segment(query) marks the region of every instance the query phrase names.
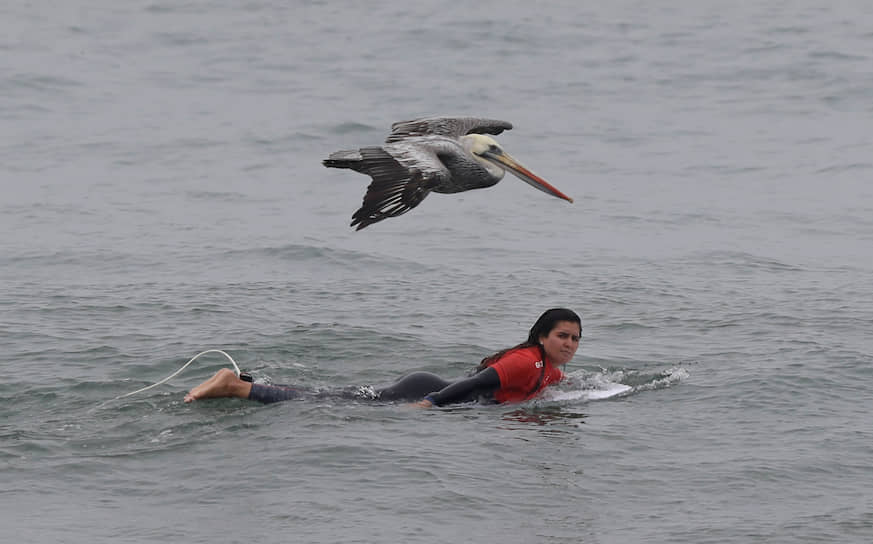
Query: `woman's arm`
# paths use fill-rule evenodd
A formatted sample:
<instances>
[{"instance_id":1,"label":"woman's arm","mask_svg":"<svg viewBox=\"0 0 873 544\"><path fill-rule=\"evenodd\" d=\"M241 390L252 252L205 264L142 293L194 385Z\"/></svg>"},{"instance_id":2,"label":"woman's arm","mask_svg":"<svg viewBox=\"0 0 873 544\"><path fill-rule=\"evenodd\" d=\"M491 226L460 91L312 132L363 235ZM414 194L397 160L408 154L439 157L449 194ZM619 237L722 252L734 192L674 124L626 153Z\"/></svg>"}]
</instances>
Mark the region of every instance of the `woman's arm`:
<instances>
[{"instance_id":1,"label":"woman's arm","mask_svg":"<svg viewBox=\"0 0 873 544\"><path fill-rule=\"evenodd\" d=\"M440 406L451 403L464 401L478 395L489 394L500 388L500 379L498 373L494 369L490 367L482 371L471 377L454 382L438 392L432 393L426 396L423 400L416 404L421 407Z\"/></svg>"}]
</instances>

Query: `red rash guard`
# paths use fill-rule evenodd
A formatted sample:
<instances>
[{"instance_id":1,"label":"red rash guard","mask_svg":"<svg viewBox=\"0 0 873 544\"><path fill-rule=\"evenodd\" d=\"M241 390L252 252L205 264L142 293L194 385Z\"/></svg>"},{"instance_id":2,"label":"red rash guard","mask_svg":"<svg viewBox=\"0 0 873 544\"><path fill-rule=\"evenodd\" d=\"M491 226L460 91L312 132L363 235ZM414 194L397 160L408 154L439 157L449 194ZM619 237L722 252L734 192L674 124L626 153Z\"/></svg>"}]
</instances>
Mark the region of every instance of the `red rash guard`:
<instances>
[{"instance_id":1,"label":"red rash guard","mask_svg":"<svg viewBox=\"0 0 873 544\"><path fill-rule=\"evenodd\" d=\"M500 389L494 392L494 398L498 403L519 402L532 398L550 384L560 382L564 377L564 373L558 368L545 361L539 345L511 351L490 366L496 370L500 379ZM538 385L541 375L542 379Z\"/></svg>"}]
</instances>

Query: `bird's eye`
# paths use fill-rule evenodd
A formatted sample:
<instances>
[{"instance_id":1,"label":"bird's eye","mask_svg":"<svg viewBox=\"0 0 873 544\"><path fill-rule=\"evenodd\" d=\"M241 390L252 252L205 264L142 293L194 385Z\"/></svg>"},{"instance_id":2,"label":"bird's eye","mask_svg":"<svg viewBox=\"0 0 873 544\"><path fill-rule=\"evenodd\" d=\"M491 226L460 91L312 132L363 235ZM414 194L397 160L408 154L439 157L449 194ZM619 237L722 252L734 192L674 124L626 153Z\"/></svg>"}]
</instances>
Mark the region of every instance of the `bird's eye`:
<instances>
[{"instance_id":1,"label":"bird's eye","mask_svg":"<svg viewBox=\"0 0 873 544\"><path fill-rule=\"evenodd\" d=\"M489 144L489 152L495 153L499 152L499 148L495 145L491 144L490 146Z\"/></svg>"}]
</instances>

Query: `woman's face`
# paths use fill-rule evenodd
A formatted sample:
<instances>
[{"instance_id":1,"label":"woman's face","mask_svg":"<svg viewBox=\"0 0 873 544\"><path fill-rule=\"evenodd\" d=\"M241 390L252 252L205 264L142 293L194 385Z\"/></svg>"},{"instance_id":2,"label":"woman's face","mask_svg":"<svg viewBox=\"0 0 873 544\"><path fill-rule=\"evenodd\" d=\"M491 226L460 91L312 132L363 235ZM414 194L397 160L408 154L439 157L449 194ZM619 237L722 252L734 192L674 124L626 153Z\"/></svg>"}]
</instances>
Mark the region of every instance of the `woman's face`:
<instances>
[{"instance_id":1,"label":"woman's face","mask_svg":"<svg viewBox=\"0 0 873 544\"><path fill-rule=\"evenodd\" d=\"M547 336L541 336L540 341L543 347L547 357L554 365L563 365L569 362L573 357L578 348L581 334L581 328L579 324L571 321L558 321Z\"/></svg>"}]
</instances>

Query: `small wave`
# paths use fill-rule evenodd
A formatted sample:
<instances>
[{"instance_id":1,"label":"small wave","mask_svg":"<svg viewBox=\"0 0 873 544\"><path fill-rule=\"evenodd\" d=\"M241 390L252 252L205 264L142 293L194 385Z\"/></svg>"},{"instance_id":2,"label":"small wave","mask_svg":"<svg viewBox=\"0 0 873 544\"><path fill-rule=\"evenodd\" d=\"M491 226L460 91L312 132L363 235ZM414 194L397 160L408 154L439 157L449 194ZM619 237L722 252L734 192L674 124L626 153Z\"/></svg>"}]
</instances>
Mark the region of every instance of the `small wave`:
<instances>
[{"instance_id":1,"label":"small wave","mask_svg":"<svg viewBox=\"0 0 873 544\"><path fill-rule=\"evenodd\" d=\"M680 367L671 367L671 368L656 374L649 377L649 380L633 387L634 392L656 390L671 387L688 378L690 373L684 368Z\"/></svg>"},{"instance_id":2,"label":"small wave","mask_svg":"<svg viewBox=\"0 0 873 544\"><path fill-rule=\"evenodd\" d=\"M335 126L330 129L334 134L343 134L367 132L371 132L381 130L373 126L361 123L353 122L346 122Z\"/></svg>"},{"instance_id":3,"label":"small wave","mask_svg":"<svg viewBox=\"0 0 873 544\"><path fill-rule=\"evenodd\" d=\"M409 274L432 271L431 267L412 260L391 256L340 248L317 245L301 244L290 244L282 246L273 246L228 250L224 252L225 255L237 259L262 258L266 257L300 264L308 263L314 266L328 265L334 270L341 268L359 270L365 267L369 269L377 267L392 270L406 270Z\"/></svg>"},{"instance_id":4,"label":"small wave","mask_svg":"<svg viewBox=\"0 0 873 544\"><path fill-rule=\"evenodd\" d=\"M815 171L816 174L821 174L836 173L855 170L867 170L873 168L873 163L867 162L852 162L854 163L836 164L821 168Z\"/></svg>"},{"instance_id":5,"label":"small wave","mask_svg":"<svg viewBox=\"0 0 873 544\"><path fill-rule=\"evenodd\" d=\"M863 61L867 59L866 56L829 50L820 50L818 51L813 51L808 54L808 57L814 59L829 60L840 61L838 60L859 61Z\"/></svg>"},{"instance_id":6,"label":"small wave","mask_svg":"<svg viewBox=\"0 0 873 544\"><path fill-rule=\"evenodd\" d=\"M766 271L781 272L796 272L803 271L803 268L774 259L741 251L717 251L700 251L695 253L689 260L696 263L698 262L710 265L727 266L734 266L746 270L753 268Z\"/></svg>"},{"instance_id":7,"label":"small wave","mask_svg":"<svg viewBox=\"0 0 873 544\"><path fill-rule=\"evenodd\" d=\"M246 200L248 199L247 195L238 192L226 191L215 191L200 190L196 191L187 191L186 193L188 197L197 200L215 200L231 202L236 202Z\"/></svg>"}]
</instances>

